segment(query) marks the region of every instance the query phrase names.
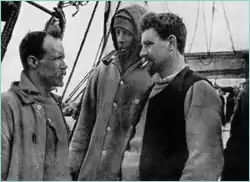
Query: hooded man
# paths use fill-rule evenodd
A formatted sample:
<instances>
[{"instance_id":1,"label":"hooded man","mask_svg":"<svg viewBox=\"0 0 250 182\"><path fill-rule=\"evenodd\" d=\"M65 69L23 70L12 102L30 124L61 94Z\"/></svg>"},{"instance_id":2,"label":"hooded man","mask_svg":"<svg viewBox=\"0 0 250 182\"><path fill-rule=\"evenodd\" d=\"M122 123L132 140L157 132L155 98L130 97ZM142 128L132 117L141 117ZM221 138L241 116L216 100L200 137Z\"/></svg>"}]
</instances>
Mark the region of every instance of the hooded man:
<instances>
[{"instance_id":1,"label":"hooded man","mask_svg":"<svg viewBox=\"0 0 250 182\"><path fill-rule=\"evenodd\" d=\"M118 11L113 17L111 21L111 33L115 50L105 57L92 74L84 95L80 113L72 138L70 146L70 166L72 175L75 180L120 180L122 157L131 134L134 108L137 106L141 97L152 83L152 81L147 71L143 68L142 63L139 59L141 34L139 30L139 21L142 15L146 13L145 9L137 5L132 5Z\"/></svg>"}]
</instances>

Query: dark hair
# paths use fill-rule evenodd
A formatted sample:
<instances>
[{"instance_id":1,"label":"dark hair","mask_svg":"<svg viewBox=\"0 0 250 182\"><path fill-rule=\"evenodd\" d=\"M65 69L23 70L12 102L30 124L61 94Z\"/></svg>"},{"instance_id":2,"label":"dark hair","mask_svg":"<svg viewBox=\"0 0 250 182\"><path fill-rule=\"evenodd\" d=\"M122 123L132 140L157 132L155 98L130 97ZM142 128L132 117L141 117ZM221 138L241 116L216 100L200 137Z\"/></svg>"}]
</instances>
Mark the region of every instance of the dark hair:
<instances>
[{"instance_id":1,"label":"dark hair","mask_svg":"<svg viewBox=\"0 0 250 182\"><path fill-rule=\"evenodd\" d=\"M24 70L27 70L28 68L27 58L31 55L35 56L38 59L42 59L45 53L45 51L43 48L43 43L46 36L51 35L52 37L59 38L57 34L53 32L47 33L49 32L41 31L31 31L33 32L28 32L22 40L19 47L19 51L20 57L23 67Z\"/></svg>"},{"instance_id":2,"label":"dark hair","mask_svg":"<svg viewBox=\"0 0 250 182\"><path fill-rule=\"evenodd\" d=\"M140 25L141 32L143 32L148 29L153 28L158 34L161 39L166 40L170 35L174 35L176 37L177 41L177 45L178 49L181 54L184 54L184 51L186 42L187 30L185 25L180 17L172 13L158 13L160 14L150 12L143 16Z\"/></svg>"}]
</instances>

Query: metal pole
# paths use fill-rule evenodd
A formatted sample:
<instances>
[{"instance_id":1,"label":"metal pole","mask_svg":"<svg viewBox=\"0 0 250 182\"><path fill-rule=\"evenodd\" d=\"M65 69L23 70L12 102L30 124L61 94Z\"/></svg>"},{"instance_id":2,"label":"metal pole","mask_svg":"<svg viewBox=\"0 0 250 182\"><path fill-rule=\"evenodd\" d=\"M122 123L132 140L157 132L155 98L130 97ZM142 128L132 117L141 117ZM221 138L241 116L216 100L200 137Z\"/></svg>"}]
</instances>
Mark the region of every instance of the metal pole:
<instances>
[{"instance_id":1,"label":"metal pole","mask_svg":"<svg viewBox=\"0 0 250 182\"><path fill-rule=\"evenodd\" d=\"M51 15L52 17L54 14L54 12L50 10L49 10L46 8L34 2L30 1L25 1L28 3L32 5L45 12Z\"/></svg>"}]
</instances>

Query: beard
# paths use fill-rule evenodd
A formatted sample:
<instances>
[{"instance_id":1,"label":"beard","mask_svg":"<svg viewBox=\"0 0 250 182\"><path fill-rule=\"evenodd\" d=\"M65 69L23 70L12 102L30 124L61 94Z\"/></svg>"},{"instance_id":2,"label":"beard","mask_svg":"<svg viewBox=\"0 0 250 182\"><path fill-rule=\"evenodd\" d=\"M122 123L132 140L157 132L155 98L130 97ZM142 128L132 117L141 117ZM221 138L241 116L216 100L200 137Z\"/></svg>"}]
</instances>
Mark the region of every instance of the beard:
<instances>
[{"instance_id":1,"label":"beard","mask_svg":"<svg viewBox=\"0 0 250 182\"><path fill-rule=\"evenodd\" d=\"M151 62L149 62L147 66L147 70L150 76L152 77L157 71L157 69L155 63Z\"/></svg>"},{"instance_id":2,"label":"beard","mask_svg":"<svg viewBox=\"0 0 250 182\"><path fill-rule=\"evenodd\" d=\"M56 73L51 75L45 74L39 74L39 75L41 79L44 84L45 85L50 88L61 87L63 87L64 83L63 80L63 76L59 75L61 74L56 74Z\"/></svg>"}]
</instances>

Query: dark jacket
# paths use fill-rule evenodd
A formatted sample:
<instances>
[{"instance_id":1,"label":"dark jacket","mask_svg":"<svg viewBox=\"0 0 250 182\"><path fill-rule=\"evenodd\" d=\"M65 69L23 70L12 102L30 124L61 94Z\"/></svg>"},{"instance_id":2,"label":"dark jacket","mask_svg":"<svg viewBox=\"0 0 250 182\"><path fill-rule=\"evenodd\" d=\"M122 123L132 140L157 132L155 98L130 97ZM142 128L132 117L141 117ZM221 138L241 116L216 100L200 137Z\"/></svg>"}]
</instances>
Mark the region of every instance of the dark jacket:
<instances>
[{"instance_id":1,"label":"dark jacket","mask_svg":"<svg viewBox=\"0 0 250 182\"><path fill-rule=\"evenodd\" d=\"M7 92L2 93L2 106L1 123L2 151L1 156L2 180L11 180L16 181L23 180L42 181L44 177L45 152L46 148L46 114L43 107L43 103L37 102L37 99L39 92L26 75L22 72L20 83L15 81ZM68 139L66 123L63 119L57 126L50 125L54 128L56 134L59 139L55 153L57 154L55 161L57 162L56 167L52 169L54 176L51 176L52 180L70 180L72 179L69 172L68 160ZM53 95L55 100L59 97Z\"/></svg>"},{"instance_id":2,"label":"dark jacket","mask_svg":"<svg viewBox=\"0 0 250 182\"><path fill-rule=\"evenodd\" d=\"M231 135L228 141L224 152L225 162L221 179L224 181L249 181L249 90L245 89L239 96L237 101L236 112L234 113L234 117L231 124Z\"/></svg>"},{"instance_id":3,"label":"dark jacket","mask_svg":"<svg viewBox=\"0 0 250 182\"><path fill-rule=\"evenodd\" d=\"M149 97L147 114L140 160L140 180L152 180L156 181L161 180L217 180L220 176L223 164L223 154L220 124L221 118L221 106L220 99L211 85L201 77L197 75L192 71L187 68L185 68L164 88L158 93L154 95L146 94L142 100L138 110L146 103L147 97Z\"/></svg>"},{"instance_id":4,"label":"dark jacket","mask_svg":"<svg viewBox=\"0 0 250 182\"><path fill-rule=\"evenodd\" d=\"M102 61L92 75L85 92L78 121L77 122L70 146L70 162L71 172L75 179L82 180L120 180L120 167L123 154L129 137L131 132L131 123L133 119L133 112L135 107L139 102L140 98L152 83L152 81L149 75L145 69L141 68L141 63L139 59L140 47L130 56L129 61L133 63L127 71L122 75L120 60L117 56L111 56L105 65ZM140 46L140 35L138 30L139 24L139 19L145 11L138 6L131 6L125 9L133 19L136 32L136 45ZM112 36L115 31L112 30ZM123 9L119 11L125 11Z\"/></svg>"}]
</instances>

